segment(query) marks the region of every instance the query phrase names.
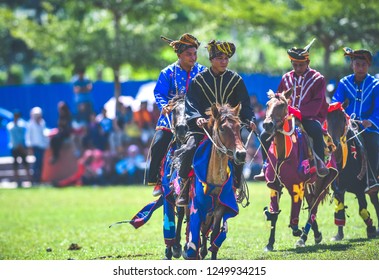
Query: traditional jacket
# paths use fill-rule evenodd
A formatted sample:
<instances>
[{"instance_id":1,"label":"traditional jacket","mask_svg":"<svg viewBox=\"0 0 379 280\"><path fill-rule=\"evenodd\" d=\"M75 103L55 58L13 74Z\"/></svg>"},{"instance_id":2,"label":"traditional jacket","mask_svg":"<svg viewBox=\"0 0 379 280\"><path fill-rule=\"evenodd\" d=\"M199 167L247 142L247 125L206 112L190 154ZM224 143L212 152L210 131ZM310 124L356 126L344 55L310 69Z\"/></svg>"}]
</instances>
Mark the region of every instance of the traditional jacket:
<instances>
[{"instance_id":1,"label":"traditional jacket","mask_svg":"<svg viewBox=\"0 0 379 280\"><path fill-rule=\"evenodd\" d=\"M188 90L189 85L191 81L199 72L203 71L206 67L197 63L192 68L190 72L188 72L181 68L178 61L168 66L162 70L157 81L154 91L154 93L157 105L160 110L167 105L169 101L175 96L181 94L186 94ZM161 115L157 123L157 129L169 128L169 124L165 115Z\"/></svg>"},{"instance_id":2,"label":"traditional jacket","mask_svg":"<svg viewBox=\"0 0 379 280\"><path fill-rule=\"evenodd\" d=\"M308 69L303 76L297 76L293 70L283 75L277 91L281 92L291 88L295 89L291 97L290 105L300 110L303 119L310 120L316 120L323 123L326 118L328 108L328 104L326 100L326 85L324 76L315 70L310 68Z\"/></svg>"},{"instance_id":3,"label":"traditional jacket","mask_svg":"<svg viewBox=\"0 0 379 280\"><path fill-rule=\"evenodd\" d=\"M199 129L196 124L196 119L202 117L208 119L209 117L205 113L208 108L215 103L224 104L228 103L232 106L235 106L241 103L240 117L242 122L249 123L249 121L255 121L254 113L247 90L244 82L240 75L230 70L227 70L222 74L216 77L211 70L207 69L195 77L190 85L186 98L186 102L185 109L187 121L191 131L195 131Z\"/></svg>"},{"instance_id":4,"label":"traditional jacket","mask_svg":"<svg viewBox=\"0 0 379 280\"><path fill-rule=\"evenodd\" d=\"M379 133L379 80L372 76L368 74L364 80L359 84L354 83L355 75L356 74L352 74L341 79L339 83L336 91L332 99L332 102L339 102L343 103L345 99L349 99L349 105L345 110L348 115L357 120L369 120L375 125L368 128L367 127L367 131Z\"/></svg>"}]
</instances>

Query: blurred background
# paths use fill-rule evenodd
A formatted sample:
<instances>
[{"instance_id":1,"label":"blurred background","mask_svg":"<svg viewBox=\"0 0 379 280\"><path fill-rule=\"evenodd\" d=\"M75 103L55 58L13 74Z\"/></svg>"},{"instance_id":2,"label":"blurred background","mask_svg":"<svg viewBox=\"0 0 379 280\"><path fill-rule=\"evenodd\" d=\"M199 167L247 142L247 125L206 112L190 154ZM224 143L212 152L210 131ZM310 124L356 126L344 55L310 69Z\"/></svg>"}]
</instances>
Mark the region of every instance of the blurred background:
<instances>
[{"instance_id":1,"label":"blurred background","mask_svg":"<svg viewBox=\"0 0 379 280\"><path fill-rule=\"evenodd\" d=\"M37 0L0 0L0 157L10 157L6 126L13 118L13 111L18 110L25 121L29 121L31 108L41 107L47 130L46 137L51 138L51 130L57 127L59 117L57 106L60 101L67 103L72 115L73 132L69 140L73 143L71 149L78 160L84 155L84 150L101 150L105 157L103 170L95 172L107 175L107 180L116 174L140 179L142 175L125 175L126 165L122 165L131 153L144 155L144 163L138 163L139 169L144 169L148 160L148 151L159 112L154 104L153 89L160 70L176 60L176 54L159 36L177 39L184 33L192 33L201 43L198 53L198 63L209 66L206 45L211 39L227 40L235 43L237 50L228 67L238 72L244 79L256 108L257 119L264 117L264 105L266 101L266 92L270 89L276 90L282 75L291 68L286 50L292 47L305 47L313 38L317 38L311 49L311 66L325 75L328 85L328 94L332 94L339 79L351 72L348 61L344 58L342 48L348 46L354 49L363 48L370 50L374 57L370 71L373 75L379 72L378 42L379 38L379 1L351 1L324 0L316 1L307 0L271 1L251 0L247 1L195 0ZM88 140L88 126L92 120L84 118L75 102L74 84L82 70L91 86L93 119L99 129L96 133L106 138L106 140ZM260 159L254 158L258 143L252 140L250 153L251 161L245 174L248 179L259 169ZM146 120L138 119L138 112L146 109L151 116ZM11 173L0 167L0 179L9 179ZM34 154L29 151L32 164ZM104 177L98 183L104 184Z\"/></svg>"}]
</instances>

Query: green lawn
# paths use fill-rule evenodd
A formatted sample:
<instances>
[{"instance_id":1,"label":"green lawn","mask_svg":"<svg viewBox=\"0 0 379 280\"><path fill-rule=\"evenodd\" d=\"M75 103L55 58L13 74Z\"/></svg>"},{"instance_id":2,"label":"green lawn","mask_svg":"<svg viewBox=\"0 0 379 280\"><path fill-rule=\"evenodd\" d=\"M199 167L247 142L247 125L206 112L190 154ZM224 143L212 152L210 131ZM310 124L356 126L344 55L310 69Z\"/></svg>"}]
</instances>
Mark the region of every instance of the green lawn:
<instances>
[{"instance_id":1,"label":"green lawn","mask_svg":"<svg viewBox=\"0 0 379 280\"><path fill-rule=\"evenodd\" d=\"M65 260L69 259L82 260L102 259L125 260L161 260L164 255L164 246L162 228L162 208L158 209L147 224L136 230L129 223L108 228L111 223L132 218L134 214L149 202L154 200L151 194L153 188L142 186L126 187L75 187L59 189L48 187L36 187L20 189L0 189L0 260ZM356 260L379 260L379 238L367 240L365 226L358 214L358 206L352 193L347 195L348 215L345 231L345 238L342 242L334 243L329 239L336 234L337 229L333 222L334 205L330 204L330 196L328 202L320 207L318 222L324 238L321 244L315 246L312 232L307 242L307 247L297 249L293 248L297 238L292 237L289 227L289 195L285 192L281 201L282 211L278 221L275 251L267 253L263 251L268 239L270 224L264 219L263 208L269 203L269 192L263 183L249 183L251 205L245 208L240 207L240 214L229 220L229 230L228 235L219 252L218 257L225 260L338 260ZM72 243L79 244L81 250L67 250ZM303 210L300 223L303 227L307 211ZM374 214L373 207L369 203L369 211ZM377 225L377 219L373 216L375 225Z\"/></svg>"}]
</instances>

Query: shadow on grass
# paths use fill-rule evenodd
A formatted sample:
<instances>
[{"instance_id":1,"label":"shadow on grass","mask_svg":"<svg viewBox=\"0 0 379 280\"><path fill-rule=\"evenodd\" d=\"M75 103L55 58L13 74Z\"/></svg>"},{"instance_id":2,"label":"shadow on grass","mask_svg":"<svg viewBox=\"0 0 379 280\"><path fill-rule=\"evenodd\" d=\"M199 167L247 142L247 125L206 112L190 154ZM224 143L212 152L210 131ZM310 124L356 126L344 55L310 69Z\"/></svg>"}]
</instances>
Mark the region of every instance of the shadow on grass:
<instances>
[{"instance_id":1,"label":"shadow on grass","mask_svg":"<svg viewBox=\"0 0 379 280\"><path fill-rule=\"evenodd\" d=\"M339 252L346 251L352 248L353 247L359 246L363 246L365 241L366 242L370 242L370 239L362 238L358 238L354 239L346 239L342 241L328 244L323 243L319 244L312 244L308 245L308 244L304 247L294 248L283 250L278 250L275 252L292 252L301 254L302 253L314 253L320 251L326 251Z\"/></svg>"}]
</instances>

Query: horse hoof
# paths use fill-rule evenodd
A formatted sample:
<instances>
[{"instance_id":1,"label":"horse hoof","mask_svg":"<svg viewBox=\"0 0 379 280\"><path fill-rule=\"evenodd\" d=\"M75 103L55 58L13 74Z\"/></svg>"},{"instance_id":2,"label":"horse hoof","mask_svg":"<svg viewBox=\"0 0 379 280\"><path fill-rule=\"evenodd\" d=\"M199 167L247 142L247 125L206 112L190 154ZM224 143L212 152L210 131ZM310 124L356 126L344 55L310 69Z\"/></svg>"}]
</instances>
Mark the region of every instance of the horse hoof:
<instances>
[{"instance_id":1,"label":"horse hoof","mask_svg":"<svg viewBox=\"0 0 379 280\"><path fill-rule=\"evenodd\" d=\"M367 229L367 235L368 239L376 238L376 230L375 226L368 226Z\"/></svg>"},{"instance_id":2,"label":"horse hoof","mask_svg":"<svg viewBox=\"0 0 379 280\"><path fill-rule=\"evenodd\" d=\"M295 244L296 249L297 248L300 248L305 247L305 243L303 239L299 239Z\"/></svg>"},{"instance_id":3,"label":"horse hoof","mask_svg":"<svg viewBox=\"0 0 379 280\"><path fill-rule=\"evenodd\" d=\"M268 244L264 249L265 252L272 252L274 250L273 245Z\"/></svg>"},{"instance_id":4,"label":"horse hoof","mask_svg":"<svg viewBox=\"0 0 379 280\"><path fill-rule=\"evenodd\" d=\"M322 233L321 232L317 235L315 235L314 240L315 240L315 244L317 244L321 243L322 239Z\"/></svg>"},{"instance_id":5,"label":"horse hoof","mask_svg":"<svg viewBox=\"0 0 379 280\"><path fill-rule=\"evenodd\" d=\"M176 245L173 245L172 249L172 253L173 257L177 259L181 257L182 255L182 251L180 243L179 245L175 244Z\"/></svg>"},{"instance_id":6,"label":"horse hoof","mask_svg":"<svg viewBox=\"0 0 379 280\"><path fill-rule=\"evenodd\" d=\"M292 235L296 237L297 237L301 236L302 232L302 230L298 229L293 229L292 231Z\"/></svg>"},{"instance_id":7,"label":"horse hoof","mask_svg":"<svg viewBox=\"0 0 379 280\"><path fill-rule=\"evenodd\" d=\"M172 258L172 251L170 247L167 247L165 250L165 256L164 260L171 260Z\"/></svg>"},{"instance_id":8,"label":"horse hoof","mask_svg":"<svg viewBox=\"0 0 379 280\"><path fill-rule=\"evenodd\" d=\"M336 241L341 241L344 237L343 233L342 235L340 234L338 234L336 235L335 236L331 238L331 241L335 242Z\"/></svg>"},{"instance_id":9,"label":"horse hoof","mask_svg":"<svg viewBox=\"0 0 379 280\"><path fill-rule=\"evenodd\" d=\"M205 259L206 255L207 257L208 251L207 249L201 249L199 255L199 256L201 260Z\"/></svg>"}]
</instances>

